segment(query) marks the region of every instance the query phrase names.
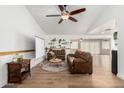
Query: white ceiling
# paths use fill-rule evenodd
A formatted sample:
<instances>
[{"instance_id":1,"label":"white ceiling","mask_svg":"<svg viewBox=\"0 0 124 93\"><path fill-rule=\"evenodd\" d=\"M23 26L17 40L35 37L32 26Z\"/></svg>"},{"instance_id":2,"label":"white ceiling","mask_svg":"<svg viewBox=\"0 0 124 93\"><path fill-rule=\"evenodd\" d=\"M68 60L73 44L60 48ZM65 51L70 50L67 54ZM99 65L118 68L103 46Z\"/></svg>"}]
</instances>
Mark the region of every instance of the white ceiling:
<instances>
[{"instance_id":1,"label":"white ceiling","mask_svg":"<svg viewBox=\"0 0 124 93\"><path fill-rule=\"evenodd\" d=\"M97 35L95 34L100 35L98 34L110 35L117 31L116 21L117 20L114 19L110 20L103 24L98 26L98 27L86 33L88 34L92 34L93 36L93 34Z\"/></svg>"},{"instance_id":2,"label":"white ceiling","mask_svg":"<svg viewBox=\"0 0 124 93\"><path fill-rule=\"evenodd\" d=\"M37 22L47 35L48 34L60 34L65 35L63 34L75 35L86 34L90 31L92 26L100 17L106 10L108 6L98 5L71 5L67 6L67 10L70 11L75 10L81 8L86 8L86 11L85 12L72 16L78 20L78 22L76 23L69 20L64 21L60 24L58 24L58 22L60 19L60 17L46 17L46 15L56 14L60 14L61 13L57 5L53 6L54 5L30 5L26 6L26 7Z\"/></svg>"}]
</instances>

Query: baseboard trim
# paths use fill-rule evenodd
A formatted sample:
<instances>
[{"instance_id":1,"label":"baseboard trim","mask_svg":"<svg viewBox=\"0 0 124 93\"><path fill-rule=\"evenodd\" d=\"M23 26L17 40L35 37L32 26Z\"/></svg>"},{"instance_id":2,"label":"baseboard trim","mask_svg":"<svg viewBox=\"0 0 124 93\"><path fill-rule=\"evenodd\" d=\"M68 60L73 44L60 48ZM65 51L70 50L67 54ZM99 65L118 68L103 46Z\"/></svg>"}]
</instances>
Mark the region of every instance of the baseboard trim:
<instances>
[{"instance_id":1,"label":"baseboard trim","mask_svg":"<svg viewBox=\"0 0 124 93\"><path fill-rule=\"evenodd\" d=\"M124 80L124 75L123 75L119 73L117 75L118 79L119 78L123 80Z\"/></svg>"}]
</instances>

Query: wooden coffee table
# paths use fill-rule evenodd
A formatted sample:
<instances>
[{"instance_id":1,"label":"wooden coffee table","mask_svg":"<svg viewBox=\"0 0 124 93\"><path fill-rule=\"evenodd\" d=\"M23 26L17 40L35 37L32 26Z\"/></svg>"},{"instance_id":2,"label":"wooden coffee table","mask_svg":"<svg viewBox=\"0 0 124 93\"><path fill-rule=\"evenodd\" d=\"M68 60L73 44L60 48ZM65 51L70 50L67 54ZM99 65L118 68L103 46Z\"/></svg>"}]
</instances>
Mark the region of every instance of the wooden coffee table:
<instances>
[{"instance_id":1,"label":"wooden coffee table","mask_svg":"<svg viewBox=\"0 0 124 93\"><path fill-rule=\"evenodd\" d=\"M57 58L53 59L48 60L50 61L50 65L53 66L57 66L57 67L61 66L61 64L62 60Z\"/></svg>"}]
</instances>

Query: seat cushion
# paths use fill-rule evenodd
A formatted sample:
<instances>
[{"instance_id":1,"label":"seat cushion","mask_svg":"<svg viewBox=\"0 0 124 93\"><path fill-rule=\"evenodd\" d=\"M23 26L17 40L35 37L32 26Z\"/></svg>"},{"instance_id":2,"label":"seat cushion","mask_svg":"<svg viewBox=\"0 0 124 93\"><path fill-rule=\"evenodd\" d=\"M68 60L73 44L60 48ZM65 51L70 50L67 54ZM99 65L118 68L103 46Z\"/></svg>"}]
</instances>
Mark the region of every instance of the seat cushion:
<instances>
[{"instance_id":1,"label":"seat cushion","mask_svg":"<svg viewBox=\"0 0 124 93\"><path fill-rule=\"evenodd\" d=\"M75 62L83 62L83 63L88 61L84 60L86 59L78 58L76 58L72 61Z\"/></svg>"}]
</instances>

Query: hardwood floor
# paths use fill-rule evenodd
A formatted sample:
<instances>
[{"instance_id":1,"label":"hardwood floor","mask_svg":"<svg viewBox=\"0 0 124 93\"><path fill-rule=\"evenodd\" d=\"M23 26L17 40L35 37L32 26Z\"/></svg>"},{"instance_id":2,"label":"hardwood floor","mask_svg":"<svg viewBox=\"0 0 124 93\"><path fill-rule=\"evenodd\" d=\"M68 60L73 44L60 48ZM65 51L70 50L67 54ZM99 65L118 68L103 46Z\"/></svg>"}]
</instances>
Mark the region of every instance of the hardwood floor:
<instances>
[{"instance_id":1,"label":"hardwood floor","mask_svg":"<svg viewBox=\"0 0 124 93\"><path fill-rule=\"evenodd\" d=\"M93 73L92 75L86 74L71 74L67 71L59 72L58 73L48 72L41 69L40 65L39 65L32 69L32 74L30 78L30 76L25 80L24 80L22 84L17 84L16 86L19 88L97 88L107 88L112 87L116 88L124 87L124 80L122 80L118 78L114 75L111 72L110 56L104 55L94 55L93 58Z\"/></svg>"}]
</instances>

